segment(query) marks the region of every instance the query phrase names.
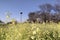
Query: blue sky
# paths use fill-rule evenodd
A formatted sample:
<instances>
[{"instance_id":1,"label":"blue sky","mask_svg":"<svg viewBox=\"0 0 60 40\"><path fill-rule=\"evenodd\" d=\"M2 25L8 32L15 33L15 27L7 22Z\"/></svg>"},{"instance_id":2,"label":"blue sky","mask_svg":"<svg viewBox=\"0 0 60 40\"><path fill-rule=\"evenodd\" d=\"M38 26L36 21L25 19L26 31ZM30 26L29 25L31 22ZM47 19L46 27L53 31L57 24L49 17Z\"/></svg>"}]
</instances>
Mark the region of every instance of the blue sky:
<instances>
[{"instance_id":1,"label":"blue sky","mask_svg":"<svg viewBox=\"0 0 60 40\"><path fill-rule=\"evenodd\" d=\"M23 17L22 18L24 22L27 18L28 20L28 14L29 12L38 11L40 10L38 6L42 4L48 3L53 4L59 3L56 1L58 0L0 0L0 20L7 21L8 21L13 18L19 21L20 21L20 14L19 14L22 10L23 14ZM10 14L11 12L10 17L11 15L10 19L7 20L6 15L6 14L9 10Z\"/></svg>"}]
</instances>

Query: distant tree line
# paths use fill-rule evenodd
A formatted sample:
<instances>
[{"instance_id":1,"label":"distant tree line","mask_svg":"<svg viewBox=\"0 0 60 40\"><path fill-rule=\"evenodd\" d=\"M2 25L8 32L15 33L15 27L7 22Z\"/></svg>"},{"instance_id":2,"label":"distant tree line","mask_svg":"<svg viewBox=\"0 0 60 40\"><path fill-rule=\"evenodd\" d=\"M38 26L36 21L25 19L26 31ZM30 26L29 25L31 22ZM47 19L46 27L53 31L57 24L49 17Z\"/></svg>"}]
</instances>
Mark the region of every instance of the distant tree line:
<instances>
[{"instance_id":1,"label":"distant tree line","mask_svg":"<svg viewBox=\"0 0 60 40\"><path fill-rule=\"evenodd\" d=\"M60 21L60 5L56 4L52 6L51 4L44 4L39 6L40 10L41 11L31 12L30 12L28 16L29 16L28 22L29 20L29 22L33 22L36 23L34 22L44 23L42 22L48 23L46 22L50 23L51 21L57 23L59 23Z\"/></svg>"}]
</instances>

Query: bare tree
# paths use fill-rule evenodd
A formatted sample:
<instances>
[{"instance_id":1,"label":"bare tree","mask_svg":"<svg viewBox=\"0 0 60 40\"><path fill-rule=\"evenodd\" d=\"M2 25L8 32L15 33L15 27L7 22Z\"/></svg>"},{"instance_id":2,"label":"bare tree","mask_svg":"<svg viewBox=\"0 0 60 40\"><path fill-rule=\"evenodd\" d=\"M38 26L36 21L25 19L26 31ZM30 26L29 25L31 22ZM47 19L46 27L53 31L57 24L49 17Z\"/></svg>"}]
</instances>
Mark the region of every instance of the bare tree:
<instances>
[{"instance_id":1,"label":"bare tree","mask_svg":"<svg viewBox=\"0 0 60 40\"><path fill-rule=\"evenodd\" d=\"M52 21L56 23L59 23L60 21L60 6L58 5L53 6L49 4L43 4L45 5L40 5L40 9L42 10L35 12L30 12L28 16L29 16L30 23L32 20L34 22L38 21L40 23L46 22L44 23L48 22L49 24L51 20ZM52 14L49 12L53 9L53 10L57 12L53 14L52 12Z\"/></svg>"},{"instance_id":2,"label":"bare tree","mask_svg":"<svg viewBox=\"0 0 60 40\"><path fill-rule=\"evenodd\" d=\"M45 5L41 5L39 6L42 11L46 12L50 12L53 7L51 4L43 4Z\"/></svg>"},{"instance_id":3,"label":"bare tree","mask_svg":"<svg viewBox=\"0 0 60 40\"><path fill-rule=\"evenodd\" d=\"M35 12L30 12L28 16L29 16L29 21L31 22L35 22L36 20Z\"/></svg>"},{"instance_id":4,"label":"bare tree","mask_svg":"<svg viewBox=\"0 0 60 40\"><path fill-rule=\"evenodd\" d=\"M60 12L60 5L56 4L54 7L56 12Z\"/></svg>"}]
</instances>

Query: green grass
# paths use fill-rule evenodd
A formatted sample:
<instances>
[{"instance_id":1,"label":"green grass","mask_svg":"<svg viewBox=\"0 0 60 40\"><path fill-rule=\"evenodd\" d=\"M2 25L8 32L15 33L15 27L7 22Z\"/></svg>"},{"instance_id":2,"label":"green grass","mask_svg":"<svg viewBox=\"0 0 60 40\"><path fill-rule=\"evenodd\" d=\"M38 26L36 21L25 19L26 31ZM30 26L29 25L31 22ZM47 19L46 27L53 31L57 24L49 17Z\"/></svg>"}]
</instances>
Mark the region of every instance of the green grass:
<instances>
[{"instance_id":1,"label":"green grass","mask_svg":"<svg viewBox=\"0 0 60 40\"><path fill-rule=\"evenodd\" d=\"M59 24L53 23L47 24L49 23L44 24L34 23L23 23L21 24L22 23L18 24L14 25L16 24L11 24L7 25L9 24L2 26L4 25L0 26L0 40L60 40L60 22Z\"/></svg>"}]
</instances>

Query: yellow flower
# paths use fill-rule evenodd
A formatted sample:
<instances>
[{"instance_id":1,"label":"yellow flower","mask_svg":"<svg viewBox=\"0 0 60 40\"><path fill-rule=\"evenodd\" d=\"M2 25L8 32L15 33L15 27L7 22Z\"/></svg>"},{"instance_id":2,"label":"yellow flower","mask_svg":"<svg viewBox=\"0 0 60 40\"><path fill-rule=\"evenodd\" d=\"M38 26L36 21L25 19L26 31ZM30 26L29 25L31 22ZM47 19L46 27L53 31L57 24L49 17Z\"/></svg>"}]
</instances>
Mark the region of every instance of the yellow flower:
<instances>
[{"instance_id":1,"label":"yellow flower","mask_svg":"<svg viewBox=\"0 0 60 40\"><path fill-rule=\"evenodd\" d=\"M39 29L39 28L37 28L36 30L38 33Z\"/></svg>"},{"instance_id":2,"label":"yellow flower","mask_svg":"<svg viewBox=\"0 0 60 40\"><path fill-rule=\"evenodd\" d=\"M19 36L21 36L21 33L19 33Z\"/></svg>"},{"instance_id":3,"label":"yellow flower","mask_svg":"<svg viewBox=\"0 0 60 40\"><path fill-rule=\"evenodd\" d=\"M34 39L36 37L32 36L31 35L31 39Z\"/></svg>"},{"instance_id":4,"label":"yellow flower","mask_svg":"<svg viewBox=\"0 0 60 40\"><path fill-rule=\"evenodd\" d=\"M36 33L36 31L33 31L33 35L37 34Z\"/></svg>"}]
</instances>

